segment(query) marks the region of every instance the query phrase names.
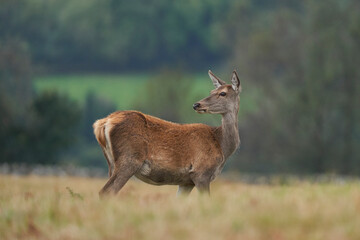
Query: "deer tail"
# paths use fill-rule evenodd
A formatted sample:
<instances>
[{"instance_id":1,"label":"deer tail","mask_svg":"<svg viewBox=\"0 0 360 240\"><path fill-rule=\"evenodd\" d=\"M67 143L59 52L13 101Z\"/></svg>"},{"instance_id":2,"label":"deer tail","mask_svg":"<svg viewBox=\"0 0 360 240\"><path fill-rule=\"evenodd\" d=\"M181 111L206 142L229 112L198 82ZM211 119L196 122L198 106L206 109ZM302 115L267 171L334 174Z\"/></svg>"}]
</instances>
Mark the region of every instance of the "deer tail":
<instances>
[{"instance_id":1,"label":"deer tail","mask_svg":"<svg viewBox=\"0 0 360 240\"><path fill-rule=\"evenodd\" d=\"M98 120L93 124L94 132L96 138L98 142L101 146L102 148L106 148L106 141L105 130L105 126L107 119L101 119L99 120Z\"/></svg>"}]
</instances>

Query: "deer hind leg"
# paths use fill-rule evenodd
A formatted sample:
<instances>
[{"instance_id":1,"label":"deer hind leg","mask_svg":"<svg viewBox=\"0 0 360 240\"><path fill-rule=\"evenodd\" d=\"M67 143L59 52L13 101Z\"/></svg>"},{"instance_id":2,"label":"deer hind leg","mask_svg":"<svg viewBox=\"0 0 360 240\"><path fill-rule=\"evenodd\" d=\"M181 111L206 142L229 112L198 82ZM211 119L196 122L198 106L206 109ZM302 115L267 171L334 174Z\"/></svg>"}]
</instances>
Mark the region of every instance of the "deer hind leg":
<instances>
[{"instance_id":1,"label":"deer hind leg","mask_svg":"<svg viewBox=\"0 0 360 240\"><path fill-rule=\"evenodd\" d=\"M141 161L138 161L134 159L130 158L122 158L124 159L119 159L111 176L108 181L104 186L99 193L100 197L102 197L106 195L116 195L126 183L139 169L142 165Z\"/></svg>"},{"instance_id":2,"label":"deer hind leg","mask_svg":"<svg viewBox=\"0 0 360 240\"><path fill-rule=\"evenodd\" d=\"M179 185L178 191L177 192L177 196L188 196L191 192L195 185L191 184L189 185Z\"/></svg>"}]
</instances>

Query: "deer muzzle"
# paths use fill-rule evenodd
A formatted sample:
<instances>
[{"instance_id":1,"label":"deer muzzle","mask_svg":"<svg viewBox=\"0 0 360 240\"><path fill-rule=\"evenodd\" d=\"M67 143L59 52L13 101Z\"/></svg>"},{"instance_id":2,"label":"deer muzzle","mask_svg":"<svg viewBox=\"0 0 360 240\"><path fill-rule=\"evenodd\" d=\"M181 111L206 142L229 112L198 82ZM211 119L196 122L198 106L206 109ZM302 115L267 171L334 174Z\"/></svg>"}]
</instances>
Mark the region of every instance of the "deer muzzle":
<instances>
[{"instance_id":1,"label":"deer muzzle","mask_svg":"<svg viewBox=\"0 0 360 240\"><path fill-rule=\"evenodd\" d=\"M202 107L200 103L196 103L193 105L193 109L198 113L206 113L207 111L207 109Z\"/></svg>"},{"instance_id":2,"label":"deer muzzle","mask_svg":"<svg viewBox=\"0 0 360 240\"><path fill-rule=\"evenodd\" d=\"M200 103L197 103L193 104L193 109L196 110L200 107Z\"/></svg>"}]
</instances>

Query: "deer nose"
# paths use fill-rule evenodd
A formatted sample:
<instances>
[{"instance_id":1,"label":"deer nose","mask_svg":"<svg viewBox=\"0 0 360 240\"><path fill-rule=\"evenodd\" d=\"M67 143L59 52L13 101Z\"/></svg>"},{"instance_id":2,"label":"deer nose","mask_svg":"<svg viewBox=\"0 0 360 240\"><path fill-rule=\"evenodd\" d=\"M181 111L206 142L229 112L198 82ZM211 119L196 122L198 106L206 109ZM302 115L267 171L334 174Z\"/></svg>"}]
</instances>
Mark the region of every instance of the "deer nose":
<instances>
[{"instance_id":1,"label":"deer nose","mask_svg":"<svg viewBox=\"0 0 360 240\"><path fill-rule=\"evenodd\" d=\"M193 109L196 110L199 106L200 108L200 103L196 103L194 104L193 105Z\"/></svg>"}]
</instances>

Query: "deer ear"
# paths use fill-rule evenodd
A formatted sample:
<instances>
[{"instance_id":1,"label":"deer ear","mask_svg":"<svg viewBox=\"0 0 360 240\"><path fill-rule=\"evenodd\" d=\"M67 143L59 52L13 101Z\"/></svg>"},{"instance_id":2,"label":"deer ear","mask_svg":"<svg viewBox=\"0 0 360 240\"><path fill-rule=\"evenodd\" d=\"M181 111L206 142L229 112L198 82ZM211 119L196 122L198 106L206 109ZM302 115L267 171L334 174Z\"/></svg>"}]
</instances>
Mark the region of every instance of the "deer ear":
<instances>
[{"instance_id":1,"label":"deer ear","mask_svg":"<svg viewBox=\"0 0 360 240\"><path fill-rule=\"evenodd\" d=\"M241 92L242 88L241 89L241 84L237 74L235 70L234 69L232 76L231 83L232 81L232 88L237 92Z\"/></svg>"},{"instance_id":2,"label":"deer ear","mask_svg":"<svg viewBox=\"0 0 360 240\"><path fill-rule=\"evenodd\" d=\"M209 76L211 79L215 88L217 88L222 85L225 85L226 83L215 76L211 71L210 69L208 72Z\"/></svg>"}]
</instances>

